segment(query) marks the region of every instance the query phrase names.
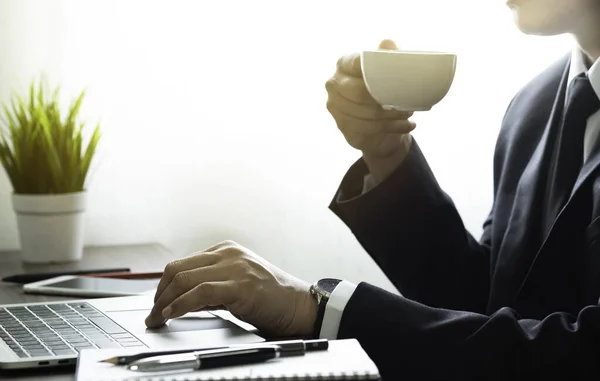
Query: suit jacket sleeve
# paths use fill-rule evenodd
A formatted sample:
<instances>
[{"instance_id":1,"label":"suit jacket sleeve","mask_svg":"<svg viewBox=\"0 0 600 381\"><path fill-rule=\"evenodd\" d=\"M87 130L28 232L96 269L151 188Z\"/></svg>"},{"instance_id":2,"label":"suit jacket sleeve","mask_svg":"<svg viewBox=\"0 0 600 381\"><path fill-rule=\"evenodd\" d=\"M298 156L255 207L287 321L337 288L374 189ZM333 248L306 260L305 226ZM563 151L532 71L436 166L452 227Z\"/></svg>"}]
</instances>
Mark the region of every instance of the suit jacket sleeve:
<instances>
[{"instance_id":1,"label":"suit jacket sleeve","mask_svg":"<svg viewBox=\"0 0 600 381\"><path fill-rule=\"evenodd\" d=\"M442 191L426 161L415 139L404 161L394 173L380 184L363 194L363 180L368 171L365 162L360 160L353 165L344 178L330 207L348 226L362 245L401 293L409 298L432 306L481 312L485 311L489 289L490 217L486 220L481 244L467 232L451 199Z\"/></svg>"},{"instance_id":2,"label":"suit jacket sleeve","mask_svg":"<svg viewBox=\"0 0 600 381\"><path fill-rule=\"evenodd\" d=\"M379 368L383 380L409 379L422 380L497 380L590 379L597 376L600 366L598 360L600 353L600 307L590 306L584 309L576 316L558 312L550 315L541 320L523 319L511 308L503 308L490 316L471 312L434 308L388 292L366 283L360 283L346 306L341 322L338 339L356 337Z\"/></svg>"}]
</instances>

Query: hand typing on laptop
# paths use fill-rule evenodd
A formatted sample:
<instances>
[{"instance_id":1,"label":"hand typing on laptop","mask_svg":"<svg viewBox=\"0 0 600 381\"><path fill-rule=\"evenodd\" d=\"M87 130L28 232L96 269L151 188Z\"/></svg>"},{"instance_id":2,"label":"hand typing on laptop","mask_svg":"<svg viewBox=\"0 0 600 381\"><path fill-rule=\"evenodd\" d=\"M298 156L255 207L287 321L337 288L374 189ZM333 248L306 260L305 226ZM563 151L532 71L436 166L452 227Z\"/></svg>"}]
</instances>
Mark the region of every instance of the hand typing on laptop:
<instances>
[{"instance_id":1,"label":"hand typing on laptop","mask_svg":"<svg viewBox=\"0 0 600 381\"><path fill-rule=\"evenodd\" d=\"M230 241L226 241L197 254L168 264L157 288L152 311L146 319L146 325L151 328L162 326L168 319L179 317L189 312L217 306L224 306L234 315L248 322L267 334L283 336L308 335L312 334L317 314L317 303L310 293L308 284L282 271L258 256L248 249Z\"/></svg>"},{"instance_id":2,"label":"hand typing on laptop","mask_svg":"<svg viewBox=\"0 0 600 381\"><path fill-rule=\"evenodd\" d=\"M156 293L155 305L145 324L150 327L160 326L169 318L178 317L188 312L213 306L224 305L229 311L263 331L279 335L305 335L319 332L324 314L322 309L317 313L318 306L315 298L309 293L309 285L280 270L245 248L233 242L225 242L189 258L175 262L167 266ZM365 85L361 70L360 53L341 57L334 74L326 84L328 95L327 107L349 144L361 151L375 183L383 181L404 159L411 146L412 139L409 134L415 127L415 123L408 120L413 112L386 111L372 98ZM393 50L397 48L393 41L385 40L380 43L379 49ZM335 288L332 283L327 286Z\"/></svg>"}]
</instances>

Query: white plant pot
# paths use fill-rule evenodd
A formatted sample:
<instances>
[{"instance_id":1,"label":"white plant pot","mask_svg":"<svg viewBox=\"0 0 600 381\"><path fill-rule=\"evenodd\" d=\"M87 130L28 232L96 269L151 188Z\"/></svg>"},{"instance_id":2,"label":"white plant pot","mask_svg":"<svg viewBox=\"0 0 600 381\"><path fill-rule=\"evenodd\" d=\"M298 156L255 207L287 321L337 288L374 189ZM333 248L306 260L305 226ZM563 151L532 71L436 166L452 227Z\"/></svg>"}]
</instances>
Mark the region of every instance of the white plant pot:
<instances>
[{"instance_id":1,"label":"white plant pot","mask_svg":"<svg viewBox=\"0 0 600 381\"><path fill-rule=\"evenodd\" d=\"M23 262L31 263L55 263L76 261L82 259L84 242L84 212L86 201L86 192L71 193L54 195L20 194L13 194L12 199L14 209L16 213Z\"/></svg>"}]
</instances>

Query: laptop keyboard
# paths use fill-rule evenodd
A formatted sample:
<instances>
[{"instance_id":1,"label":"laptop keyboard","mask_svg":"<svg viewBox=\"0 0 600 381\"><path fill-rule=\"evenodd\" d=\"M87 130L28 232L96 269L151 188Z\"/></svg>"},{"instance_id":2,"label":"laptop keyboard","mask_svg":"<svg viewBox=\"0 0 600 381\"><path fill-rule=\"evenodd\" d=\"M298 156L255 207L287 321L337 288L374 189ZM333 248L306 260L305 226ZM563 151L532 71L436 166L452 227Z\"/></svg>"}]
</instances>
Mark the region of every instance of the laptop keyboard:
<instances>
[{"instance_id":1,"label":"laptop keyboard","mask_svg":"<svg viewBox=\"0 0 600 381\"><path fill-rule=\"evenodd\" d=\"M146 347L145 345L113 321L87 303L66 303L64 304L53 304L0 308L0 338L21 358L52 356L75 355L82 349L97 348Z\"/></svg>"}]
</instances>

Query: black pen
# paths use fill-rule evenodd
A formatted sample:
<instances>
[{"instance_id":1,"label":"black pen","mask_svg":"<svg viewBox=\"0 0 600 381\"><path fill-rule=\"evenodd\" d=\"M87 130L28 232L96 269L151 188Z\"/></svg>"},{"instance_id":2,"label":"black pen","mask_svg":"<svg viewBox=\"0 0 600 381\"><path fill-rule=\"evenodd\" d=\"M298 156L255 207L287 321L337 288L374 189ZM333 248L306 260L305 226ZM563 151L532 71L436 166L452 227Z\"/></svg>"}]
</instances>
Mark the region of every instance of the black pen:
<instances>
[{"instance_id":1,"label":"black pen","mask_svg":"<svg viewBox=\"0 0 600 381\"><path fill-rule=\"evenodd\" d=\"M206 369L263 362L280 357L280 347L276 345L267 346L263 345L254 347L219 349L173 355L161 356L143 359L134 362L128 366L129 370L144 372L161 372Z\"/></svg>"},{"instance_id":2,"label":"black pen","mask_svg":"<svg viewBox=\"0 0 600 381\"><path fill-rule=\"evenodd\" d=\"M63 271L40 273L21 274L17 275L9 276L2 279L3 282L9 282L23 284L35 282L52 278L65 275L76 275L97 274L119 272L130 272L130 268L114 268L110 269L93 269L81 270Z\"/></svg>"},{"instance_id":3,"label":"black pen","mask_svg":"<svg viewBox=\"0 0 600 381\"><path fill-rule=\"evenodd\" d=\"M268 341L256 343L242 344L234 344L229 346L189 349L183 349L143 352L131 355L125 355L117 356L101 360L101 362L117 365L128 365L138 360L145 358L194 352L219 349L247 347L254 347L262 345L276 345L280 346L281 352L281 357L295 356L303 354L305 352L327 350L329 344L327 339L313 339L305 340L297 339L299 340Z\"/></svg>"}]
</instances>

